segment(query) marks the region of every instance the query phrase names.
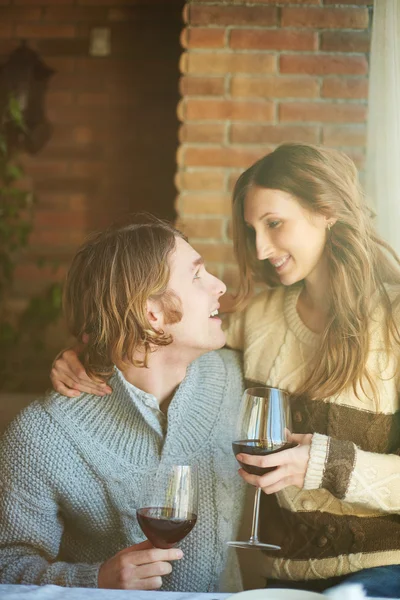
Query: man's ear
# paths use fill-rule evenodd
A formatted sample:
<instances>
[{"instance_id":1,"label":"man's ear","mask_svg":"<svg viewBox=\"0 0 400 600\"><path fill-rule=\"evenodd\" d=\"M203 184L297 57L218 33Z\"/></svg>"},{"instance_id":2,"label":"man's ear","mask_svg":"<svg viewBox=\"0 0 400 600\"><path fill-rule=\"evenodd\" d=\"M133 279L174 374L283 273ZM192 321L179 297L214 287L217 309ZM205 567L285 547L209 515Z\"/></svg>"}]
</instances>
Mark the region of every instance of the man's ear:
<instances>
[{"instance_id":1,"label":"man's ear","mask_svg":"<svg viewBox=\"0 0 400 600\"><path fill-rule=\"evenodd\" d=\"M164 325L164 316L161 303L159 300L152 299L148 299L146 303L147 315L149 321L152 327L157 330L161 330Z\"/></svg>"}]
</instances>

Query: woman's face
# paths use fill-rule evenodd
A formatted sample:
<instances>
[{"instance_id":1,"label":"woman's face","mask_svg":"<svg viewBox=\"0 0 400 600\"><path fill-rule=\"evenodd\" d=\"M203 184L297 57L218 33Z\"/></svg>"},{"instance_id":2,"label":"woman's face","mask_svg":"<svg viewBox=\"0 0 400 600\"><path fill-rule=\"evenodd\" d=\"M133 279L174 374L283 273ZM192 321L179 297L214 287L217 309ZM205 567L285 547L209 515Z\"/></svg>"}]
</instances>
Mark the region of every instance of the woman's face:
<instances>
[{"instance_id":1,"label":"woman's face","mask_svg":"<svg viewBox=\"0 0 400 600\"><path fill-rule=\"evenodd\" d=\"M318 282L318 273L321 273L321 281L326 281L326 266L323 260L326 241L328 220L325 216L312 213L303 207L295 197L283 191L253 186L247 194L244 209L244 218L247 226L254 231L256 251L259 260L269 260L283 285L290 285L302 280L311 280Z\"/></svg>"}]
</instances>

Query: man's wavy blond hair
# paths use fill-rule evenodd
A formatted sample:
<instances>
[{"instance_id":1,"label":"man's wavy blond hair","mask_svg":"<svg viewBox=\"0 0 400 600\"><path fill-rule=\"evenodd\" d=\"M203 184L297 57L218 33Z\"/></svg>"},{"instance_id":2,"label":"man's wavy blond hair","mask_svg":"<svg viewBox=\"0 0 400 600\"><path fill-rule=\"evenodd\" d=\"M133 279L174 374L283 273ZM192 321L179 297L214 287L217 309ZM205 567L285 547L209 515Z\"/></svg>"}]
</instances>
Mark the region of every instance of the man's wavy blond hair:
<instances>
[{"instance_id":1,"label":"man's wavy blond hair","mask_svg":"<svg viewBox=\"0 0 400 600\"><path fill-rule=\"evenodd\" d=\"M351 385L357 395L358 383L365 393L365 380L374 391L376 387L366 368L369 349L369 330L372 297L377 293L385 315L384 326L386 352L390 352L392 342L400 343L399 331L393 315L394 308L399 302L399 294L394 301L389 297L385 284L400 285L400 261L393 249L378 236L373 227L372 214L367 206L359 185L357 169L349 157L340 152L322 147L299 144L283 144L270 154L262 158L240 176L235 187L233 197L233 221L235 253L240 269L240 282L237 304L238 308L243 307L252 293L254 281L263 281L271 288L281 285L278 276L268 260L257 260L254 234L244 221L244 203L248 191L252 186L283 191L293 195L308 211L337 219L328 236L326 250L330 272L330 306L328 322L322 336L321 346L311 374L298 393L314 398L325 398L338 394Z\"/></svg>"},{"instance_id":2,"label":"man's wavy blond hair","mask_svg":"<svg viewBox=\"0 0 400 600\"><path fill-rule=\"evenodd\" d=\"M128 363L146 368L149 354L153 349L170 344L172 340L171 336L154 329L147 316L147 299L159 299L167 323L175 323L181 320L180 300L168 289L170 274L169 258L176 245L176 237L186 238L168 223L146 216L131 224L92 235L80 248L73 260L66 279L63 302L65 318L70 331L79 341L88 336L81 358L88 375L106 378L112 374L114 365L123 369Z\"/></svg>"}]
</instances>

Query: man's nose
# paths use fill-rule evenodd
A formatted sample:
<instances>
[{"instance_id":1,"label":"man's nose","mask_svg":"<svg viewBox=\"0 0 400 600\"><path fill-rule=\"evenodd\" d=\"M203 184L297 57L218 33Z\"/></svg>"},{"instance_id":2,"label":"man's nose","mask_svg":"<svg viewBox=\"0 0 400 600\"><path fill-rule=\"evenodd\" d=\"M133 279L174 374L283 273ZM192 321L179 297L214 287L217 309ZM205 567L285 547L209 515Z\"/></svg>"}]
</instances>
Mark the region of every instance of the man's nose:
<instances>
[{"instance_id":1,"label":"man's nose","mask_svg":"<svg viewBox=\"0 0 400 600\"><path fill-rule=\"evenodd\" d=\"M227 288L223 281L214 276L214 285L215 293L216 293L218 297L226 293Z\"/></svg>"}]
</instances>

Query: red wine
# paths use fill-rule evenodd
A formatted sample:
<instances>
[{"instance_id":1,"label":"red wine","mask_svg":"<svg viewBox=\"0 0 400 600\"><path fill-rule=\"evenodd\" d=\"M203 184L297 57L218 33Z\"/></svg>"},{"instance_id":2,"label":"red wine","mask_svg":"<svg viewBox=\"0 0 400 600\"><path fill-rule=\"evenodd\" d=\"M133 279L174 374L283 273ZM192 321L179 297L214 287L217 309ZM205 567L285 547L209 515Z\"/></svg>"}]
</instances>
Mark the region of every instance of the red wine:
<instances>
[{"instance_id":1,"label":"red wine","mask_svg":"<svg viewBox=\"0 0 400 600\"><path fill-rule=\"evenodd\" d=\"M197 520L197 514L188 513L184 519L174 517L174 510L170 508L160 507L146 507L137 510L137 518L140 526L143 532L151 543L156 547L166 549L173 547L188 535L195 525Z\"/></svg>"},{"instance_id":2,"label":"red wine","mask_svg":"<svg viewBox=\"0 0 400 600\"><path fill-rule=\"evenodd\" d=\"M270 445L264 440L240 440L232 443L232 446L235 456L240 453L261 456L272 454L297 446L297 444L295 443L288 442L280 444ZM276 467L263 468L251 465L245 464L240 461L238 461L243 469L248 473L259 476L263 475L275 469Z\"/></svg>"}]
</instances>

